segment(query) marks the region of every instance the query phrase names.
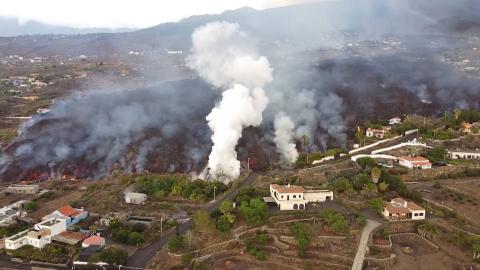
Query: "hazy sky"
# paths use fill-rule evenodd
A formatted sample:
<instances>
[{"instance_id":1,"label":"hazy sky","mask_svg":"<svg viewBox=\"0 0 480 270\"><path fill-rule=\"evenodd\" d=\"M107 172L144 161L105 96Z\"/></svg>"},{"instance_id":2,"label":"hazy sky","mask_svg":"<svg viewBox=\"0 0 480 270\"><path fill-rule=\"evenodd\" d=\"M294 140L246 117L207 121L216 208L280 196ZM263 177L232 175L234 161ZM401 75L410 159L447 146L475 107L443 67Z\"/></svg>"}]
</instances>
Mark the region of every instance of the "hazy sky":
<instances>
[{"instance_id":1,"label":"hazy sky","mask_svg":"<svg viewBox=\"0 0 480 270\"><path fill-rule=\"evenodd\" d=\"M121 27L138 28L152 26L160 23L174 21L194 15L220 13L224 11L246 6L261 9L292 4L314 0L198 0L78 0L0 0L0 17L18 18L21 23L31 20L53 25L87 28L94 27L117 28Z\"/></svg>"}]
</instances>

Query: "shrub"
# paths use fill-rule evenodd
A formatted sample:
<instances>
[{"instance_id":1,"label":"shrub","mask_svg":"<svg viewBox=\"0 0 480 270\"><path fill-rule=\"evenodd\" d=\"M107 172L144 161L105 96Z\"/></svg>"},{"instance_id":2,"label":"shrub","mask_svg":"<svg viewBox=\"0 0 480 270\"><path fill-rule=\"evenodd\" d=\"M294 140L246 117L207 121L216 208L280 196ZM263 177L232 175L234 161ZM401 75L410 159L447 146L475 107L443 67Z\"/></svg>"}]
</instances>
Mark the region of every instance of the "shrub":
<instances>
[{"instance_id":1,"label":"shrub","mask_svg":"<svg viewBox=\"0 0 480 270\"><path fill-rule=\"evenodd\" d=\"M348 223L344 216L341 214L333 210L327 210L321 213L321 218L326 222L328 227L334 231L340 233L344 233L348 231Z\"/></svg>"},{"instance_id":2,"label":"shrub","mask_svg":"<svg viewBox=\"0 0 480 270\"><path fill-rule=\"evenodd\" d=\"M168 241L167 246L168 250L174 252L179 250L185 247L185 242L184 237L180 235L177 235L173 237Z\"/></svg>"},{"instance_id":3,"label":"shrub","mask_svg":"<svg viewBox=\"0 0 480 270\"><path fill-rule=\"evenodd\" d=\"M28 211L33 211L37 209L38 208L38 204L36 202L32 201L25 204L25 209L30 210Z\"/></svg>"},{"instance_id":4,"label":"shrub","mask_svg":"<svg viewBox=\"0 0 480 270\"><path fill-rule=\"evenodd\" d=\"M253 198L255 199L252 199L248 202L244 201L240 204L239 211L240 213L248 224L251 225L257 226L263 224L266 220L268 216L268 208L265 202L258 198Z\"/></svg>"},{"instance_id":5,"label":"shrub","mask_svg":"<svg viewBox=\"0 0 480 270\"><path fill-rule=\"evenodd\" d=\"M377 161L376 163L375 159L368 157L361 157L363 158L358 158L356 161L360 166L363 170L371 169L377 165Z\"/></svg>"},{"instance_id":6,"label":"shrub","mask_svg":"<svg viewBox=\"0 0 480 270\"><path fill-rule=\"evenodd\" d=\"M376 198L369 200L367 204L370 209L378 213L382 213L384 209L384 203L383 199L379 198Z\"/></svg>"},{"instance_id":7,"label":"shrub","mask_svg":"<svg viewBox=\"0 0 480 270\"><path fill-rule=\"evenodd\" d=\"M186 266L190 265L193 259L193 255L191 253L187 253L183 255L182 254L181 260L182 264Z\"/></svg>"},{"instance_id":8,"label":"shrub","mask_svg":"<svg viewBox=\"0 0 480 270\"><path fill-rule=\"evenodd\" d=\"M128 255L127 251L117 247L108 247L90 257L89 262L93 263L98 262L100 261L105 262L111 265L126 265L127 263Z\"/></svg>"}]
</instances>

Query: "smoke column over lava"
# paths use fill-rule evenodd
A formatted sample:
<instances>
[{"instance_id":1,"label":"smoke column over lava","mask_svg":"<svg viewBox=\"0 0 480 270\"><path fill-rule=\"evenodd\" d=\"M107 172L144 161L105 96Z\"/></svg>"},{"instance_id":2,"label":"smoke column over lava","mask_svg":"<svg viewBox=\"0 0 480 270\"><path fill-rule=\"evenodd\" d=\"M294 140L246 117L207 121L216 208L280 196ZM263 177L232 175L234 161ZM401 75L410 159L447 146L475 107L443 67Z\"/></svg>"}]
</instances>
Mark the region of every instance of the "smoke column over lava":
<instances>
[{"instance_id":1,"label":"smoke column over lava","mask_svg":"<svg viewBox=\"0 0 480 270\"><path fill-rule=\"evenodd\" d=\"M274 123L275 133L274 141L276 145L278 153L280 153L285 161L292 163L296 161L298 157L298 152L297 152L295 143L293 141L293 131L295 126L291 118L283 113L281 113L276 116Z\"/></svg>"},{"instance_id":2,"label":"smoke column over lava","mask_svg":"<svg viewBox=\"0 0 480 270\"><path fill-rule=\"evenodd\" d=\"M199 75L218 88L224 89L221 100L206 118L209 126L213 133L212 138L213 145L208 162L209 173L215 177L224 175L231 179L239 176L240 170L240 165L235 148L242 134L243 128L251 126L259 126L262 122L262 114L268 103L263 87L272 80L272 69L266 57L258 55L250 43L246 34L239 29L239 25L226 22L212 22L195 30L192 36L193 47L192 53L187 60L188 65L197 71Z\"/></svg>"}]
</instances>

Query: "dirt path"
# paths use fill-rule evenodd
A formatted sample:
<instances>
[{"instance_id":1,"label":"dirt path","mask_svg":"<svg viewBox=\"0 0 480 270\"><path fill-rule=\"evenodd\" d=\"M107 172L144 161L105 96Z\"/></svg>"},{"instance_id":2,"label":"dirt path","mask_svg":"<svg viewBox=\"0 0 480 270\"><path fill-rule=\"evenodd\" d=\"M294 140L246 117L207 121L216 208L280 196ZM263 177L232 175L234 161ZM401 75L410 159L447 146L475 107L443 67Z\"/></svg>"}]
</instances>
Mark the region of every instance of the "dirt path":
<instances>
[{"instance_id":1,"label":"dirt path","mask_svg":"<svg viewBox=\"0 0 480 270\"><path fill-rule=\"evenodd\" d=\"M351 269L354 270L362 270L363 263L368 242L369 237L373 230L381 225L379 222L371 220L367 220L367 223L363 229L360 241L358 247L356 255Z\"/></svg>"}]
</instances>

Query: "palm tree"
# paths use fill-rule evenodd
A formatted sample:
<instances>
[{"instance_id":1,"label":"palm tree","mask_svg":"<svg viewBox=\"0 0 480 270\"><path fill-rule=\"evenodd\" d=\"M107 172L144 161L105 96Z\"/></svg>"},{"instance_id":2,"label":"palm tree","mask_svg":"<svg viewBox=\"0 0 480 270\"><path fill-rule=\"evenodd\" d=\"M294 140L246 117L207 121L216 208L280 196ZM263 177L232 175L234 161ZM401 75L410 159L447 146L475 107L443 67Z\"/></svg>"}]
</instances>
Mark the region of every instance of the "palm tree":
<instances>
[{"instance_id":1,"label":"palm tree","mask_svg":"<svg viewBox=\"0 0 480 270\"><path fill-rule=\"evenodd\" d=\"M373 183L378 184L381 174L382 170L377 167L373 167L375 168L372 168L371 172L371 176Z\"/></svg>"},{"instance_id":2,"label":"palm tree","mask_svg":"<svg viewBox=\"0 0 480 270\"><path fill-rule=\"evenodd\" d=\"M384 192L388 191L389 185L388 183L384 182L380 182L378 186L378 190L383 193Z\"/></svg>"},{"instance_id":3,"label":"palm tree","mask_svg":"<svg viewBox=\"0 0 480 270\"><path fill-rule=\"evenodd\" d=\"M417 231L419 235L430 240L431 240L435 239L438 234L438 227L434 224L430 223L427 223L420 225L417 227Z\"/></svg>"},{"instance_id":4,"label":"palm tree","mask_svg":"<svg viewBox=\"0 0 480 270\"><path fill-rule=\"evenodd\" d=\"M371 183L364 185L360 193L366 198L370 198L374 197L378 194L377 187L375 184Z\"/></svg>"}]
</instances>

